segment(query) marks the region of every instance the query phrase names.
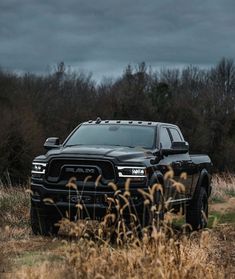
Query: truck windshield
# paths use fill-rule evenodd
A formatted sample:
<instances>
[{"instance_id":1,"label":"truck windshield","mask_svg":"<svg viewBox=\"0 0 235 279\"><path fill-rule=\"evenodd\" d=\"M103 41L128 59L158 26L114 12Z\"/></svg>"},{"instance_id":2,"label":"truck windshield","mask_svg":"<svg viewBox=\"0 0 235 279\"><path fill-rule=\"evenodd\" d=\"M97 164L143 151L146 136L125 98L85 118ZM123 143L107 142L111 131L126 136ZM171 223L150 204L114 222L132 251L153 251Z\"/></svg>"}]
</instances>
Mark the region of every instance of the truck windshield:
<instances>
[{"instance_id":1,"label":"truck windshield","mask_svg":"<svg viewBox=\"0 0 235 279\"><path fill-rule=\"evenodd\" d=\"M154 145L155 133L155 127L142 126L132 125L120 125L116 124L112 125L106 124L99 124L89 125L83 124L78 128L66 142L65 146L86 145L100 145L117 146L140 147L147 149L152 149Z\"/></svg>"}]
</instances>

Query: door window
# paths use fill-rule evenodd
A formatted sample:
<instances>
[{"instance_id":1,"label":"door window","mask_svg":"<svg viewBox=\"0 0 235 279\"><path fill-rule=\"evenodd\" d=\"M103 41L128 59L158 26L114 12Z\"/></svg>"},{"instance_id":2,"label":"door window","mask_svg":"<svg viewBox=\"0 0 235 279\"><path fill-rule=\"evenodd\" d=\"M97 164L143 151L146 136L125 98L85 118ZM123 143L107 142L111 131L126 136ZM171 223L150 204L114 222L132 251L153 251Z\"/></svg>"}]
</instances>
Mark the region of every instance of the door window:
<instances>
[{"instance_id":1,"label":"door window","mask_svg":"<svg viewBox=\"0 0 235 279\"><path fill-rule=\"evenodd\" d=\"M165 127L164 126L161 130L160 135L160 143L162 148L165 149L170 149L171 147L171 141L169 133L167 128Z\"/></svg>"},{"instance_id":2,"label":"door window","mask_svg":"<svg viewBox=\"0 0 235 279\"><path fill-rule=\"evenodd\" d=\"M171 128L170 127L170 132L172 136L172 138L174 142L178 142L182 141L182 138L177 129Z\"/></svg>"}]
</instances>

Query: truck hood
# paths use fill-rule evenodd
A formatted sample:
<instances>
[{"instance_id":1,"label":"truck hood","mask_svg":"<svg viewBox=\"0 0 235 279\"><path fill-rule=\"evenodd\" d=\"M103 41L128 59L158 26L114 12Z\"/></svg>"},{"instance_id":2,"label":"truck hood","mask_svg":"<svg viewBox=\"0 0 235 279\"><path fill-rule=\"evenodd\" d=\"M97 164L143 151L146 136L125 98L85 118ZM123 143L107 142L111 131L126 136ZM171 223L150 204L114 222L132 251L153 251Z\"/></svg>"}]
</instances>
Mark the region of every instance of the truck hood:
<instances>
[{"instance_id":1,"label":"truck hood","mask_svg":"<svg viewBox=\"0 0 235 279\"><path fill-rule=\"evenodd\" d=\"M75 156L88 156L94 158L94 157L101 158L106 158L104 157L117 159L119 161L130 161L137 162L142 159L142 161L144 157L145 159L152 158L153 156L152 152L150 150L146 150L142 148L121 147L117 146L94 146L92 145L86 146L82 145L84 146L79 146L65 147L58 149L53 149L49 151L46 155L47 157L60 156L66 156L70 157Z\"/></svg>"}]
</instances>

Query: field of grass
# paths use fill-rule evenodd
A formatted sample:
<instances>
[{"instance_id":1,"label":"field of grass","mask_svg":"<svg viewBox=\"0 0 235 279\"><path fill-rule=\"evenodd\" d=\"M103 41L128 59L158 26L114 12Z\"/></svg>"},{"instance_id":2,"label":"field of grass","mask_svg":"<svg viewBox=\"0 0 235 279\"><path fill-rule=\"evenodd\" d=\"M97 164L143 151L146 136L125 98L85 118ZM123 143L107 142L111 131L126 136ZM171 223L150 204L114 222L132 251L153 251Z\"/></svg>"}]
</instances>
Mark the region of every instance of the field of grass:
<instances>
[{"instance_id":1,"label":"field of grass","mask_svg":"<svg viewBox=\"0 0 235 279\"><path fill-rule=\"evenodd\" d=\"M184 229L183 217L177 216L170 216L169 220L173 221L173 226L163 225L160 230L153 229L151 232L145 231L142 238L137 238L135 234L130 232L123 233L119 242L111 240L98 229L102 228L90 222L81 222L75 224L64 221L62 230L57 238L32 235L29 225L29 195L24 188L0 188L0 278L138 278L235 278L235 177L231 175L224 176L213 176L213 190L210 200L209 228L198 232L190 233Z\"/></svg>"}]
</instances>

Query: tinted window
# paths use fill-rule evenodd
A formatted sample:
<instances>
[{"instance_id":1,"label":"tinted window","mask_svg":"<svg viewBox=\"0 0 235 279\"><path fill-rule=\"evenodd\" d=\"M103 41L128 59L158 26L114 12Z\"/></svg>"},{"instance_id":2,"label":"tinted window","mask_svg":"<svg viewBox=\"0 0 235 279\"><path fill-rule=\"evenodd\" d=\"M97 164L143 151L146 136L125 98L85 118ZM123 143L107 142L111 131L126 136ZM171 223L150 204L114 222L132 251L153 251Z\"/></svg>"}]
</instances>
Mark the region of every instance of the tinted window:
<instances>
[{"instance_id":1,"label":"tinted window","mask_svg":"<svg viewBox=\"0 0 235 279\"><path fill-rule=\"evenodd\" d=\"M171 140L167 129L166 128L162 128L160 134L160 139L161 147L164 149L170 149L171 147Z\"/></svg>"},{"instance_id":2,"label":"tinted window","mask_svg":"<svg viewBox=\"0 0 235 279\"><path fill-rule=\"evenodd\" d=\"M112 145L136 147L141 147L149 149L153 148L154 141L155 137L155 127L138 126L130 125L117 125L119 124L111 125L106 125L99 124L95 125L83 125L76 130L74 134L70 137L65 146L72 145L108 145L112 146Z\"/></svg>"},{"instance_id":3,"label":"tinted window","mask_svg":"<svg viewBox=\"0 0 235 279\"><path fill-rule=\"evenodd\" d=\"M173 141L180 142L178 141L182 141L182 139L177 129L171 128L170 127L171 136L172 134Z\"/></svg>"}]
</instances>

